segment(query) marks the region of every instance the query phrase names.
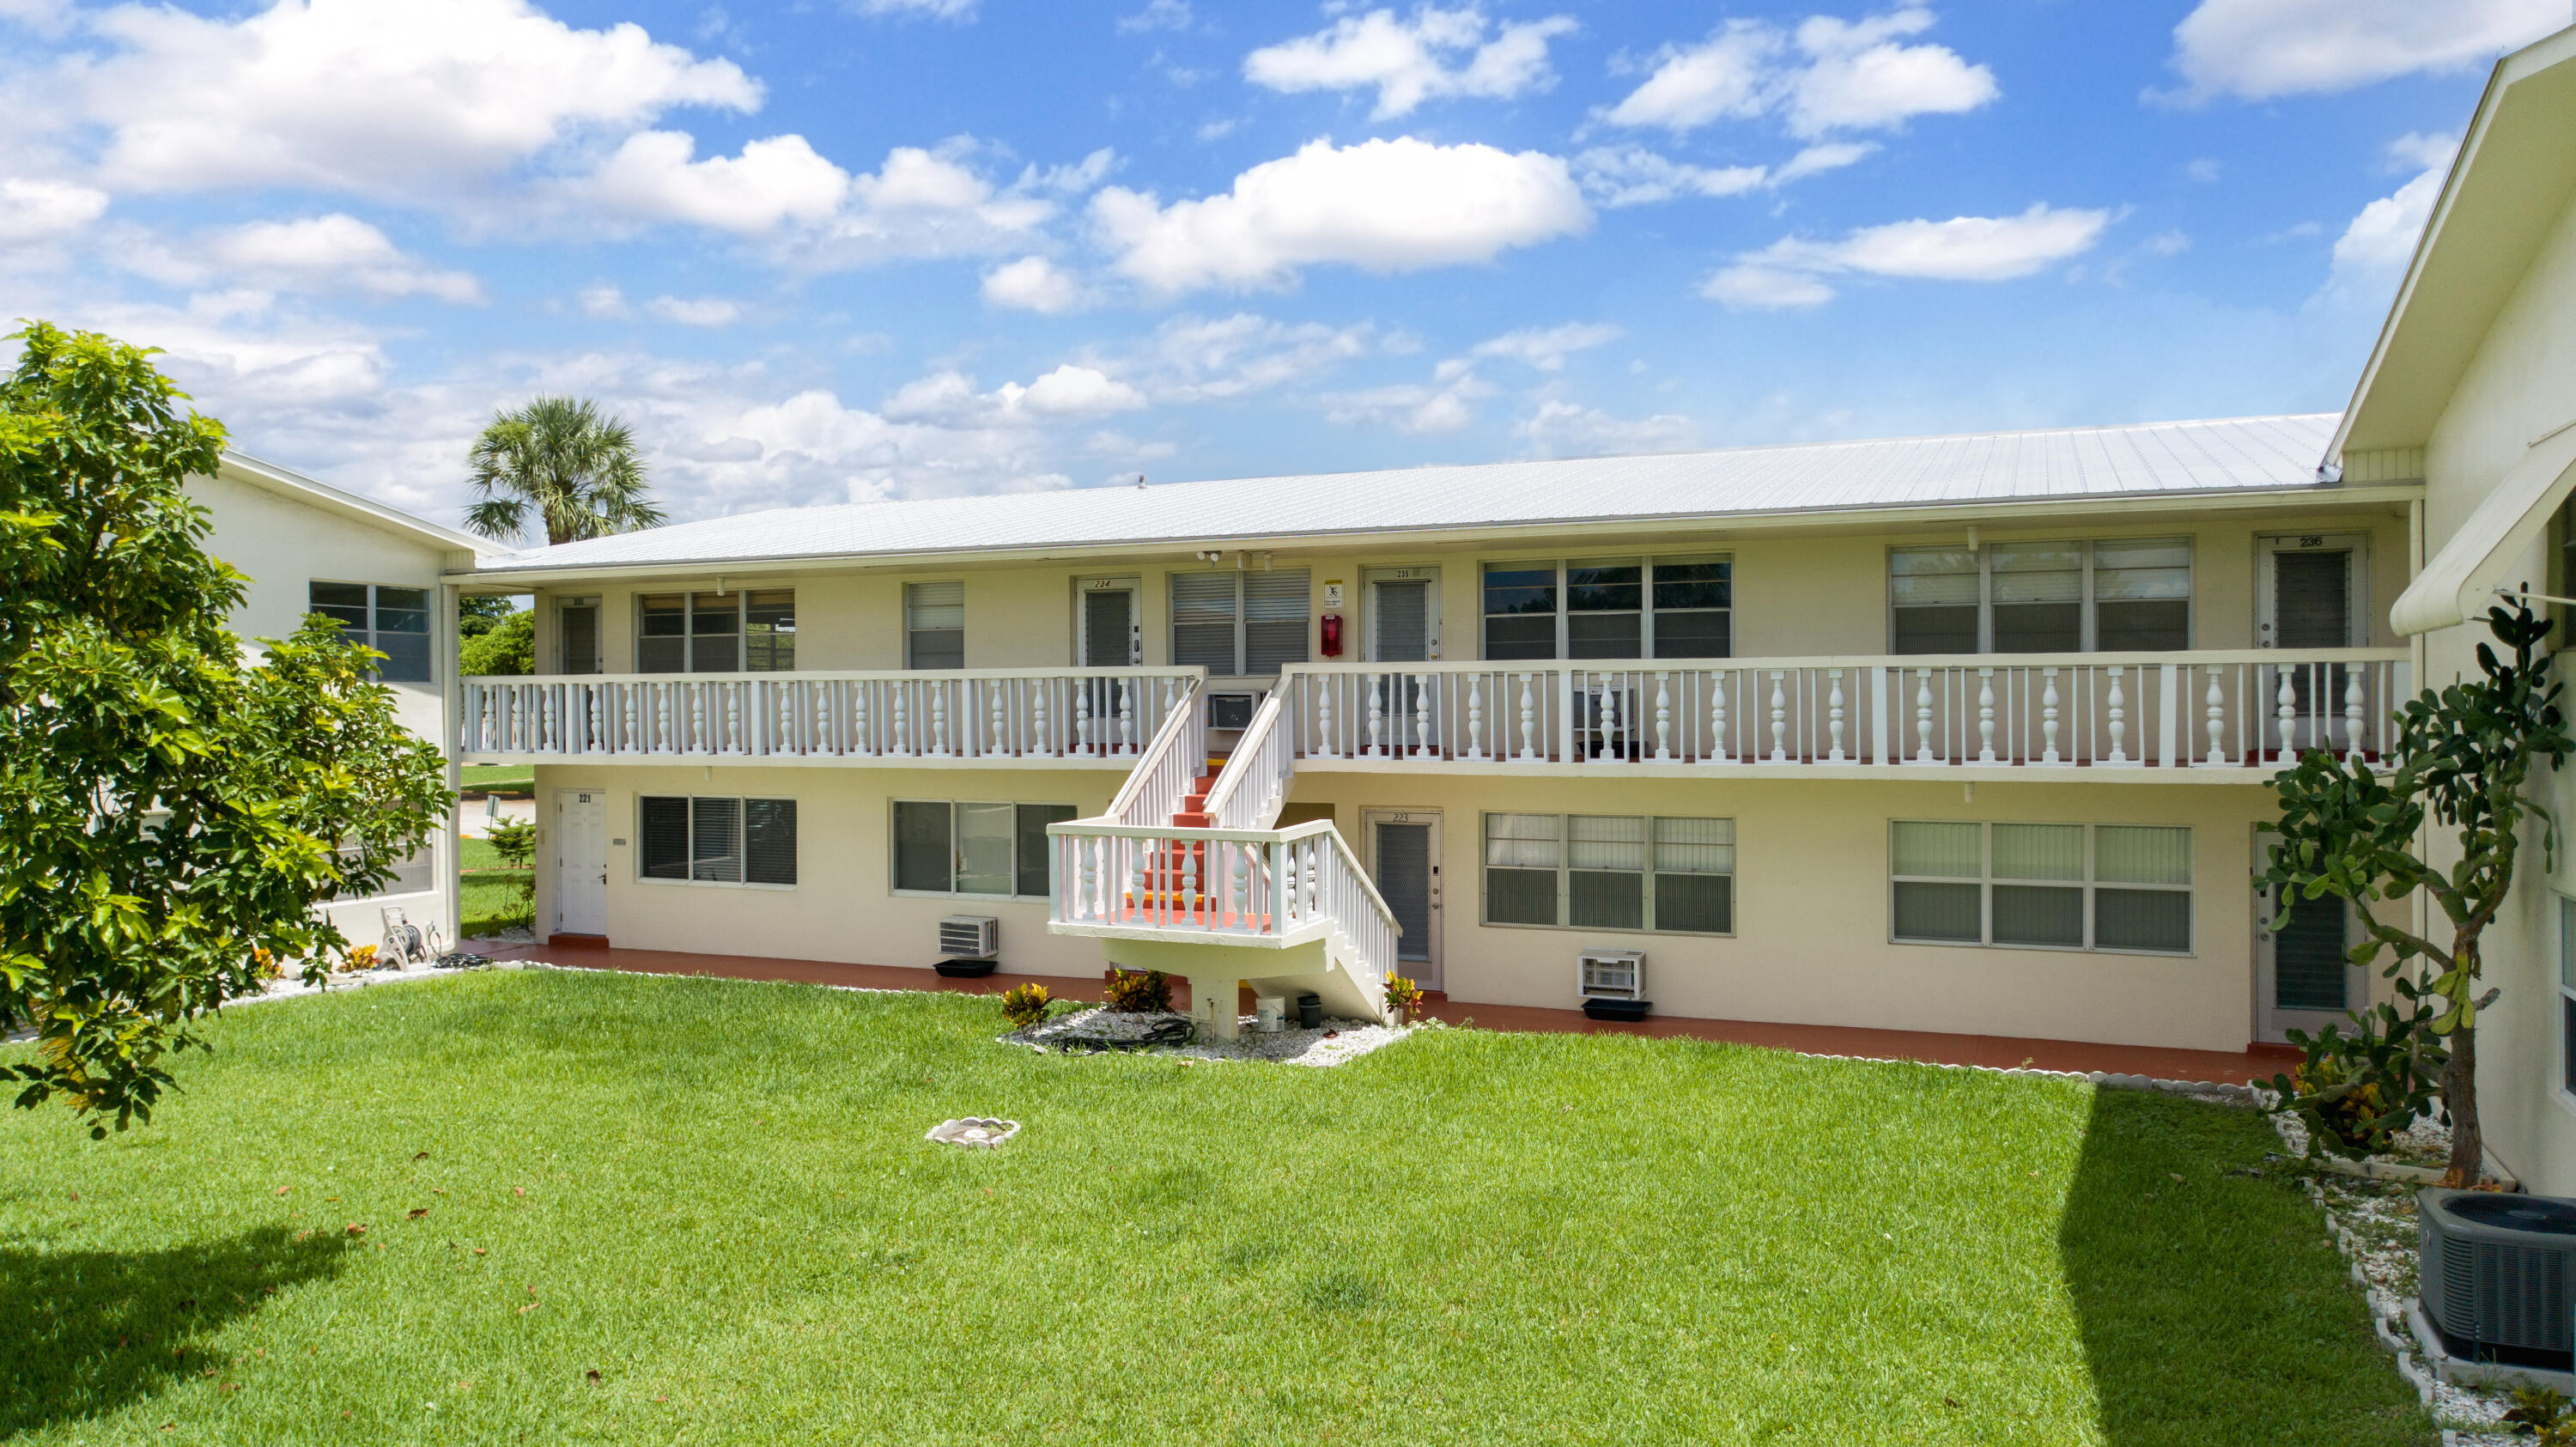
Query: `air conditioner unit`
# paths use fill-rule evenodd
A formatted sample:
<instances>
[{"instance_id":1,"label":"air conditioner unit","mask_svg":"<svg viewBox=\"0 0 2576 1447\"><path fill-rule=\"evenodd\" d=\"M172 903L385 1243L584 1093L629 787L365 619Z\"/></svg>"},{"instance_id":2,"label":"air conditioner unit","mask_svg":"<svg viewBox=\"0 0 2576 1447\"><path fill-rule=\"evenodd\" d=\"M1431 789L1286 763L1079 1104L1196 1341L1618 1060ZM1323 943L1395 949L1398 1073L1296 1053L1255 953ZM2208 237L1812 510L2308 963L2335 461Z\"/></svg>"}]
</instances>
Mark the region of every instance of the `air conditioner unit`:
<instances>
[{"instance_id":1,"label":"air conditioner unit","mask_svg":"<svg viewBox=\"0 0 2576 1447\"><path fill-rule=\"evenodd\" d=\"M1215 693L1208 695L1208 726L1213 729L1228 730L1240 730L1249 726L1256 706L1256 696L1249 693Z\"/></svg>"},{"instance_id":2,"label":"air conditioner unit","mask_svg":"<svg viewBox=\"0 0 2576 1447\"><path fill-rule=\"evenodd\" d=\"M2559 1370L2567 1369L2576 1333L2576 1200L2463 1190L2428 1189L2419 1193L2419 1296L2428 1318L2457 1356L2539 1354Z\"/></svg>"},{"instance_id":3,"label":"air conditioner unit","mask_svg":"<svg viewBox=\"0 0 2576 1447\"><path fill-rule=\"evenodd\" d=\"M938 930L939 953L944 959L991 960L998 956L998 918L960 915L941 918Z\"/></svg>"},{"instance_id":4,"label":"air conditioner unit","mask_svg":"<svg viewBox=\"0 0 2576 1447\"><path fill-rule=\"evenodd\" d=\"M1581 999L1641 1000L1644 996L1645 952L1634 950L1598 949L1578 953L1578 994Z\"/></svg>"}]
</instances>

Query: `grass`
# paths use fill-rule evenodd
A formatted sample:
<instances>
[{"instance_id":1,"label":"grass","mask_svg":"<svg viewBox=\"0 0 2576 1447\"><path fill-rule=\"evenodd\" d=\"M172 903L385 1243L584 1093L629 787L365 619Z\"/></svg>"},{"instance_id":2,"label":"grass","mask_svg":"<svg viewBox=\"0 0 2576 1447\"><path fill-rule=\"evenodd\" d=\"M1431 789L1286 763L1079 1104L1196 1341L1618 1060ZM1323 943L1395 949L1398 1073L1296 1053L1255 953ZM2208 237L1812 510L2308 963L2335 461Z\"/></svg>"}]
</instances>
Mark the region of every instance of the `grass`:
<instances>
[{"instance_id":1,"label":"grass","mask_svg":"<svg viewBox=\"0 0 2576 1447\"><path fill-rule=\"evenodd\" d=\"M533 764L503 764L499 765L460 765L460 788L488 792L530 794L534 790Z\"/></svg>"},{"instance_id":2,"label":"grass","mask_svg":"<svg viewBox=\"0 0 2576 1447\"><path fill-rule=\"evenodd\" d=\"M59 1108L0 1120L0 1438L14 1442L1439 1443L2425 1444L2432 1437L2291 1180L2229 1174L2261 1159L2269 1134L2253 1115L2058 1081L1848 1062L1673 1040L1438 1031L1334 1071L1035 1055L998 1046L992 1001L656 977L493 972L232 1011L155 1124L94 1145ZM941 1118L991 1112L1025 1122L1019 1139L989 1155L928 1146L920 1135Z\"/></svg>"},{"instance_id":3,"label":"grass","mask_svg":"<svg viewBox=\"0 0 2576 1447\"><path fill-rule=\"evenodd\" d=\"M460 902L462 934L468 937L493 934L510 925L528 923L533 917L533 871L505 866L496 848L487 840L468 837L460 839Z\"/></svg>"}]
</instances>

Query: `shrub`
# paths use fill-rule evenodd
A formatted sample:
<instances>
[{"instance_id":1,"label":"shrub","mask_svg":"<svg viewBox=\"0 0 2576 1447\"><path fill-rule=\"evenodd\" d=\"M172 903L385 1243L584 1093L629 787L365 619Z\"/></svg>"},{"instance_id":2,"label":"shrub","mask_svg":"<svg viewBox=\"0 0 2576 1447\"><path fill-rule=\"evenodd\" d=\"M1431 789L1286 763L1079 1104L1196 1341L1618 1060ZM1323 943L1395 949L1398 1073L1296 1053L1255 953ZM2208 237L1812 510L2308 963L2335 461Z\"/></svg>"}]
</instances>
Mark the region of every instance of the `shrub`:
<instances>
[{"instance_id":1,"label":"shrub","mask_svg":"<svg viewBox=\"0 0 2576 1447\"><path fill-rule=\"evenodd\" d=\"M346 950L341 968L342 972L358 972L374 968L379 948L374 945L356 945Z\"/></svg>"},{"instance_id":2,"label":"shrub","mask_svg":"<svg viewBox=\"0 0 2576 1447\"><path fill-rule=\"evenodd\" d=\"M1389 975L1384 984L1384 997L1387 1008L1401 1019L1410 1019L1418 1016L1425 992L1409 977Z\"/></svg>"},{"instance_id":3,"label":"shrub","mask_svg":"<svg viewBox=\"0 0 2576 1447\"><path fill-rule=\"evenodd\" d=\"M2569 1398L2548 1388L2518 1388L2513 1391L2514 1408L2504 1413L2500 1420L2510 1424L2513 1434L2534 1436L2540 1447L2569 1447L2576 1442L2576 1419L2568 1416Z\"/></svg>"},{"instance_id":4,"label":"shrub","mask_svg":"<svg viewBox=\"0 0 2576 1447\"><path fill-rule=\"evenodd\" d=\"M271 951L263 946L254 946L252 952L252 975L260 981L274 981L282 978L285 974L283 965Z\"/></svg>"},{"instance_id":5,"label":"shrub","mask_svg":"<svg viewBox=\"0 0 2576 1447\"><path fill-rule=\"evenodd\" d=\"M1024 983L1005 992L1001 998L1002 1009L1006 1019L1015 1029L1025 1029L1043 1020L1051 999L1050 991L1042 984Z\"/></svg>"},{"instance_id":6,"label":"shrub","mask_svg":"<svg viewBox=\"0 0 2576 1447\"><path fill-rule=\"evenodd\" d=\"M532 821L496 821L487 827L486 836L507 867L524 869L530 868L537 839L537 825Z\"/></svg>"},{"instance_id":7,"label":"shrub","mask_svg":"<svg viewBox=\"0 0 2576 1447\"><path fill-rule=\"evenodd\" d=\"M1172 992L1169 977L1158 971L1132 972L1113 966L1105 991L1107 1005L1110 1010L1132 1013L1158 1013L1171 1011Z\"/></svg>"},{"instance_id":8,"label":"shrub","mask_svg":"<svg viewBox=\"0 0 2576 1447\"><path fill-rule=\"evenodd\" d=\"M2355 1159L2385 1152L2394 1137L2432 1109L2448 1053L2430 1029L2433 1008L2419 999L2413 983L2401 977L2395 982L2409 1009L2382 1003L2366 1014L2352 1014L2353 1034L2331 1023L2312 1036L2294 1028L2285 1034L2305 1055L2297 1070L2273 1077L2283 1108L2295 1111L2307 1126L2311 1154L2324 1152Z\"/></svg>"}]
</instances>

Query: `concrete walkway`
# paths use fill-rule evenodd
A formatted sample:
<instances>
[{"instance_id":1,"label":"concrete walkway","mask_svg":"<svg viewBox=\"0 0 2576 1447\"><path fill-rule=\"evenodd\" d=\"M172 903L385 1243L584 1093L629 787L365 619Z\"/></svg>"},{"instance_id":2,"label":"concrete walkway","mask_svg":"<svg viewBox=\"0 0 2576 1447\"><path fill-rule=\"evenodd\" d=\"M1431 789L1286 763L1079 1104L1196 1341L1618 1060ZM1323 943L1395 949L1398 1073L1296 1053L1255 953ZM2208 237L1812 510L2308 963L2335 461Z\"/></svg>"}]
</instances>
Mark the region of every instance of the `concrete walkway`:
<instances>
[{"instance_id":1,"label":"concrete walkway","mask_svg":"<svg viewBox=\"0 0 2576 1447\"><path fill-rule=\"evenodd\" d=\"M1625 1034L1710 1040L1833 1055L2005 1068L2022 1066L2061 1071L2095 1071L2227 1083L2263 1080L2298 1063L2299 1053L2287 1046L2268 1045L2237 1053L2008 1037L1657 1016L1635 1024L1593 1021L1578 1011L1459 1002L1435 992L1426 997L1426 1015L1444 1021L1503 1031ZM542 945L498 945L471 941L464 947L502 959L539 959L562 965L646 973L819 984L846 987L997 995L1019 983L1043 983L1056 998L1090 1002L1102 1000L1102 978L998 973L978 979L943 979L927 968L831 963L612 947L603 941L562 936ZM1175 1009L1188 1009L1186 980L1173 980ZM1253 1010L1247 990L1239 1008L1248 1015Z\"/></svg>"}]
</instances>

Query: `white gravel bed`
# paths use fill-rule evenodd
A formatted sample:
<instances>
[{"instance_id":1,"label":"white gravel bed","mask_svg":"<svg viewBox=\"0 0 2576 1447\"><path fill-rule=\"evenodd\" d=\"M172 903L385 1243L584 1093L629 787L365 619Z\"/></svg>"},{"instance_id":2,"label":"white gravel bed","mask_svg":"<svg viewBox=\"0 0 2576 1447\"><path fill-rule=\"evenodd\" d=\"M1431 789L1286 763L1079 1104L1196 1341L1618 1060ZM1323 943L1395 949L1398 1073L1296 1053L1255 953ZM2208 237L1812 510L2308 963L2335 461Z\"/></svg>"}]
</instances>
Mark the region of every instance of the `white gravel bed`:
<instances>
[{"instance_id":1,"label":"white gravel bed","mask_svg":"<svg viewBox=\"0 0 2576 1447\"><path fill-rule=\"evenodd\" d=\"M1231 1042L1186 1039L1157 1041L1152 1037L1168 1033L1176 1023L1186 1029L1189 1017L1168 1012L1127 1013L1096 1007L1052 1018L1037 1025L1000 1036L1001 1042L1049 1052L1113 1049L1212 1061L1260 1061L1320 1067L1339 1065L1392 1044L1418 1027L1391 1027L1358 1020L1329 1019L1318 1029L1290 1028L1268 1035L1252 1030L1253 1017L1243 1017L1241 1038Z\"/></svg>"}]
</instances>

